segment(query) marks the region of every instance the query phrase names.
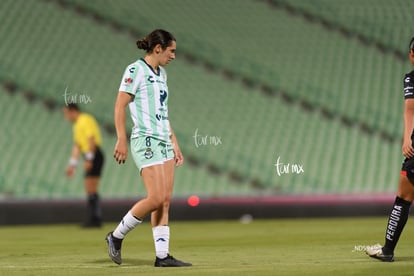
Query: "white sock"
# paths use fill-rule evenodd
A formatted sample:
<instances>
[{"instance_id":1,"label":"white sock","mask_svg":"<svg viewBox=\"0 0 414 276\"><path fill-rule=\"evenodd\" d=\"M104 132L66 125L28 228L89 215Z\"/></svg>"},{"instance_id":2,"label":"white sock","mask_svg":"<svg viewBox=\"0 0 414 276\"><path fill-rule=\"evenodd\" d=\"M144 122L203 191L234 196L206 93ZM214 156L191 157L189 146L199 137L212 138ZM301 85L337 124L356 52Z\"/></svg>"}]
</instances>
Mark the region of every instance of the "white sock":
<instances>
[{"instance_id":1,"label":"white sock","mask_svg":"<svg viewBox=\"0 0 414 276\"><path fill-rule=\"evenodd\" d=\"M128 232L129 232L142 222L142 220L140 220L133 216L130 211L123 217L123 219L122 220L114 231L112 235L116 238L121 239L123 239Z\"/></svg>"},{"instance_id":2,"label":"white sock","mask_svg":"<svg viewBox=\"0 0 414 276\"><path fill-rule=\"evenodd\" d=\"M156 254L157 257L162 259L166 257L169 253L169 245L170 231L169 226L158 226L152 228Z\"/></svg>"}]
</instances>

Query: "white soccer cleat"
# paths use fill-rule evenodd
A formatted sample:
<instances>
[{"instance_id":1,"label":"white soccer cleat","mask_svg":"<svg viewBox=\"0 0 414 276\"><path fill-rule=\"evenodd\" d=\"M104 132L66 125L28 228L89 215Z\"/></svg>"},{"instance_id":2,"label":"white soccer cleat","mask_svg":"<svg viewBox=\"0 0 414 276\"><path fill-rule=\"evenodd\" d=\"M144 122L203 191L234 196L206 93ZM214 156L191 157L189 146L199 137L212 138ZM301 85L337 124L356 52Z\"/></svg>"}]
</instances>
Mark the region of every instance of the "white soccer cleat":
<instances>
[{"instance_id":1,"label":"white soccer cleat","mask_svg":"<svg viewBox=\"0 0 414 276\"><path fill-rule=\"evenodd\" d=\"M366 254L373 258L377 259L384 262L393 262L394 260L394 256L393 254L387 255L383 253L382 247L380 244L376 244L372 246L367 246L365 250Z\"/></svg>"}]
</instances>

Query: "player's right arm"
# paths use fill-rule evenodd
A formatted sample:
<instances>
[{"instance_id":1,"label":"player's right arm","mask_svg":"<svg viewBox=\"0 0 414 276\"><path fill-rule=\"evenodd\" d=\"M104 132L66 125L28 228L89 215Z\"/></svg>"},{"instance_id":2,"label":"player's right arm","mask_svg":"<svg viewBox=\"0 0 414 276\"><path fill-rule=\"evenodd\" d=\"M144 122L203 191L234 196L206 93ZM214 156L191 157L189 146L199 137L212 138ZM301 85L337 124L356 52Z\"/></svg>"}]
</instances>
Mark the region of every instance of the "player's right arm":
<instances>
[{"instance_id":1,"label":"player's right arm","mask_svg":"<svg viewBox=\"0 0 414 276\"><path fill-rule=\"evenodd\" d=\"M402 152L405 157L410 158L414 156L414 149L412 145L412 141L411 136L413 132L414 128L414 98L409 98L405 100L404 109L404 136L403 141Z\"/></svg>"},{"instance_id":2,"label":"player's right arm","mask_svg":"<svg viewBox=\"0 0 414 276\"><path fill-rule=\"evenodd\" d=\"M117 136L117 141L114 150L114 157L116 161L120 164L125 162L127 158L128 152L127 143L126 126L126 106L130 103L132 95L121 90L118 94L115 104L114 113L114 120Z\"/></svg>"},{"instance_id":3,"label":"player's right arm","mask_svg":"<svg viewBox=\"0 0 414 276\"><path fill-rule=\"evenodd\" d=\"M72 148L71 159L70 157L69 163L66 170L66 174L68 178L71 178L75 172L78 161L78 160L80 153L80 149L78 145L76 144L74 144Z\"/></svg>"},{"instance_id":4,"label":"player's right arm","mask_svg":"<svg viewBox=\"0 0 414 276\"><path fill-rule=\"evenodd\" d=\"M402 152L405 157L410 158L414 156L414 149L412 143L412 139L411 137L413 133L414 127L414 79L411 73L405 75L403 85L404 83L404 132L403 141Z\"/></svg>"}]
</instances>

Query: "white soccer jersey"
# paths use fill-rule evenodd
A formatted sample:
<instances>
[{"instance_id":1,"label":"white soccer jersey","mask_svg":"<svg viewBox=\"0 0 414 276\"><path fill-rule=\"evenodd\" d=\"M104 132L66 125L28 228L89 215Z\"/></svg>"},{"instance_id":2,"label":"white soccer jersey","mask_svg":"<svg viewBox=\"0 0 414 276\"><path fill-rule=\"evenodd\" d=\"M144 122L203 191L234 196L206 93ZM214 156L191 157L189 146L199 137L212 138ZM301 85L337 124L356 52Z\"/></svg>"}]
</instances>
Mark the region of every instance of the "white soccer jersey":
<instances>
[{"instance_id":1,"label":"white soccer jersey","mask_svg":"<svg viewBox=\"0 0 414 276\"><path fill-rule=\"evenodd\" d=\"M154 72L151 66L146 63L144 59L140 59L126 67L119 90L121 94L125 92L134 96L129 105L131 115L134 125L132 131L131 138L135 138L141 136L149 136L165 142L170 142L170 126L168 118L168 106L167 108L168 96L167 75L165 69L160 66L158 74Z\"/></svg>"}]
</instances>

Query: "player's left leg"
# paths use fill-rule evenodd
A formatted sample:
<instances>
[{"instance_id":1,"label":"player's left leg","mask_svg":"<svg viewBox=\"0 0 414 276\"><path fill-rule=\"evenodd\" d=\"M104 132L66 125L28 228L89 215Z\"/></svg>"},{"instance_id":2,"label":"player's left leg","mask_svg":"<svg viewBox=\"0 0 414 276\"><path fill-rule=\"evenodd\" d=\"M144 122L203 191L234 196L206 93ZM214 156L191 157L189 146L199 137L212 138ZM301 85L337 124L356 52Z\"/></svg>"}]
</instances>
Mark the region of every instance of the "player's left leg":
<instances>
[{"instance_id":1,"label":"player's left leg","mask_svg":"<svg viewBox=\"0 0 414 276\"><path fill-rule=\"evenodd\" d=\"M103 168L105 158L102 151L97 147L94 158L92 161L92 168L86 169L85 174L85 190L87 194L88 213L88 217L85 223L84 222L84 227L100 227L102 223L102 213L100 199L98 191L101 173Z\"/></svg>"},{"instance_id":2,"label":"player's left leg","mask_svg":"<svg viewBox=\"0 0 414 276\"><path fill-rule=\"evenodd\" d=\"M174 180L174 169L175 163L173 159L166 161L163 165L165 179L164 183L166 192L164 202L162 206L156 210L152 212L151 216L151 220L153 235L154 242L156 254L155 267L172 267L191 266L191 263L187 263L176 259L169 254L169 250L170 230L168 223L169 223L169 211L170 203L172 195Z\"/></svg>"},{"instance_id":3,"label":"player's left leg","mask_svg":"<svg viewBox=\"0 0 414 276\"><path fill-rule=\"evenodd\" d=\"M399 181L399 185L397 195L394 204L390 213L387 225L385 236L385 244L382 248L380 245L373 246L366 249L366 253L371 257L378 259L385 262L390 262L394 261L394 250L397 244L401 234L408 219L410 207L414 198L414 187L413 185L406 175L401 175Z\"/></svg>"},{"instance_id":4,"label":"player's left leg","mask_svg":"<svg viewBox=\"0 0 414 276\"><path fill-rule=\"evenodd\" d=\"M383 248L384 255L394 255L394 250L397 244L401 234L408 219L410 207L414 199L414 186L410 179L409 181L408 176L402 175L400 177L399 186L396 198L393 207L389 216L385 238L385 244Z\"/></svg>"},{"instance_id":5,"label":"player's left leg","mask_svg":"<svg viewBox=\"0 0 414 276\"><path fill-rule=\"evenodd\" d=\"M164 184L165 196L163 205L159 208L151 213L151 221L152 227L155 227L163 225L168 225L169 219L169 210L172 193L173 189L174 175L174 160L170 160L165 162L162 166L163 166L164 174L165 175Z\"/></svg>"},{"instance_id":6,"label":"player's left leg","mask_svg":"<svg viewBox=\"0 0 414 276\"><path fill-rule=\"evenodd\" d=\"M98 190L100 178L99 176L85 176L85 189L87 194L88 216L87 220L84 225L86 227L100 227L102 222L102 214L99 194Z\"/></svg>"},{"instance_id":7,"label":"player's left leg","mask_svg":"<svg viewBox=\"0 0 414 276\"><path fill-rule=\"evenodd\" d=\"M169 210L173 187L174 167L173 159L162 164L163 168L165 177L163 182L164 182L165 197L162 205L156 210L151 213L151 222L156 254L157 258L165 258L169 253L169 240L170 232L168 224L169 222Z\"/></svg>"}]
</instances>

